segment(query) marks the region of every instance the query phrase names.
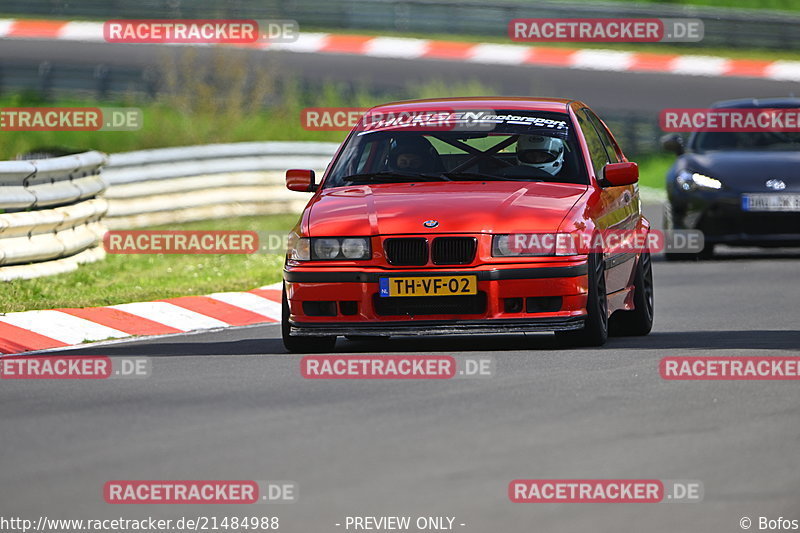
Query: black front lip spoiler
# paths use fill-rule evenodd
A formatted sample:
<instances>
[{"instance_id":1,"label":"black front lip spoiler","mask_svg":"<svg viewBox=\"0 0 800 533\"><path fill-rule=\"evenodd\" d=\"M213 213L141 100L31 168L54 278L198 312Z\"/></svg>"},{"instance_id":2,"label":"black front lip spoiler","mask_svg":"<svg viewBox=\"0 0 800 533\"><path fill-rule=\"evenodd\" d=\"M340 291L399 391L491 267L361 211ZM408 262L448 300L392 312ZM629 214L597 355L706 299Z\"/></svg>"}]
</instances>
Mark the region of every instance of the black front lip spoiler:
<instances>
[{"instance_id":1,"label":"black front lip spoiler","mask_svg":"<svg viewBox=\"0 0 800 533\"><path fill-rule=\"evenodd\" d=\"M339 323L290 323L290 334L294 336L329 336L338 335L387 336L420 336L437 335L525 333L575 330L583 328L585 316L577 317L546 317L535 319L514 319L510 320L490 319L479 321L439 321L431 320L407 322Z\"/></svg>"},{"instance_id":2,"label":"black front lip spoiler","mask_svg":"<svg viewBox=\"0 0 800 533\"><path fill-rule=\"evenodd\" d=\"M398 276L407 277L476 275L479 281L517 280L534 279L566 278L577 277L587 275L588 269L586 262L578 265L566 266L554 266L534 268L479 270L441 271L402 271L364 272L352 271L320 272L284 270L284 281L295 283L378 283L380 278Z\"/></svg>"}]
</instances>

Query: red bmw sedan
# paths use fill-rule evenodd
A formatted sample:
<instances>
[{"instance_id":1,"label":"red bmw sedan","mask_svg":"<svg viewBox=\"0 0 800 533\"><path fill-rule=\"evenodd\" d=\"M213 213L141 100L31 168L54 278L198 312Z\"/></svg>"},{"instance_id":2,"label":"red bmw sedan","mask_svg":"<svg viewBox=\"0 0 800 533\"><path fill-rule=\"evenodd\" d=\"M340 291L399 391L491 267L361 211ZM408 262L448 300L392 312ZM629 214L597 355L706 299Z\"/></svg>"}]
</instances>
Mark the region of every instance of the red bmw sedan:
<instances>
[{"instance_id":1,"label":"red bmw sedan","mask_svg":"<svg viewBox=\"0 0 800 533\"><path fill-rule=\"evenodd\" d=\"M290 236L284 271L282 335L285 347L292 352L332 351L337 336L362 337L552 332L567 345L604 345L609 334L647 335L653 324L653 287L651 261L648 250L580 245L611 232L648 233L650 224L642 214L638 191L638 167L626 158L606 125L582 102L565 99L533 98L461 98L402 102L379 106L367 112L339 149L319 184L312 170L287 170L286 180L289 190L315 192Z\"/></svg>"}]
</instances>

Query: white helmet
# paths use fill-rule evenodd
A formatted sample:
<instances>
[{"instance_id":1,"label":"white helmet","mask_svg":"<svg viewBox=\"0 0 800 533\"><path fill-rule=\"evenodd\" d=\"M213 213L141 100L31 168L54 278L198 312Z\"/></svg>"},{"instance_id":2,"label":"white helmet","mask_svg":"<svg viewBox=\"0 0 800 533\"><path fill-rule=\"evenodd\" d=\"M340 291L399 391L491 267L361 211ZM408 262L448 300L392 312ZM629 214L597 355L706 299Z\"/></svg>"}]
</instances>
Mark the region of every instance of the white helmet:
<instances>
[{"instance_id":1,"label":"white helmet","mask_svg":"<svg viewBox=\"0 0 800 533\"><path fill-rule=\"evenodd\" d=\"M538 135L521 135L517 142L516 149L517 160L523 164L531 166L546 171L551 175L555 175L560 171L563 164L564 156L564 142L560 138Z\"/></svg>"}]
</instances>

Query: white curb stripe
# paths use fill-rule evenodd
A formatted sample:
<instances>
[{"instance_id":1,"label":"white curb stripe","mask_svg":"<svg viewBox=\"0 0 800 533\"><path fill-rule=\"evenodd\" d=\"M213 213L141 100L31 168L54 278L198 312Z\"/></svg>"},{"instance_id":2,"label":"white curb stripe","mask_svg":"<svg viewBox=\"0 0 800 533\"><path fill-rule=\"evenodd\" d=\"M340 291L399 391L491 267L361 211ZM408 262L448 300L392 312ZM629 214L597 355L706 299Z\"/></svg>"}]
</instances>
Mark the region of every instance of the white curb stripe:
<instances>
[{"instance_id":1,"label":"white curb stripe","mask_svg":"<svg viewBox=\"0 0 800 533\"><path fill-rule=\"evenodd\" d=\"M11 19L0 19L0 37L7 35L13 24L15 20Z\"/></svg>"},{"instance_id":2,"label":"white curb stripe","mask_svg":"<svg viewBox=\"0 0 800 533\"><path fill-rule=\"evenodd\" d=\"M261 315L279 321L281 320L281 304L276 302L252 293L242 292L228 292L226 293L214 293L207 296L211 298Z\"/></svg>"},{"instance_id":3,"label":"white curb stripe","mask_svg":"<svg viewBox=\"0 0 800 533\"><path fill-rule=\"evenodd\" d=\"M696 56L688 55L686 56L681 56L672 61L668 70L673 73L680 74L708 76L719 76L727 70L728 66L728 59L710 56Z\"/></svg>"},{"instance_id":4,"label":"white curb stripe","mask_svg":"<svg viewBox=\"0 0 800 533\"><path fill-rule=\"evenodd\" d=\"M320 51L327 43L329 34L325 33L300 33L298 40L294 42L286 43L276 43L268 45L270 50L283 50L304 53L312 53Z\"/></svg>"},{"instance_id":5,"label":"white curb stripe","mask_svg":"<svg viewBox=\"0 0 800 533\"><path fill-rule=\"evenodd\" d=\"M404 38L378 37L368 41L364 53L369 56L382 57L393 57L409 59L417 58L425 54L428 49L428 41L421 39Z\"/></svg>"},{"instance_id":6,"label":"white curb stripe","mask_svg":"<svg viewBox=\"0 0 800 533\"><path fill-rule=\"evenodd\" d=\"M599 50L586 49L575 52L571 57L572 68L595 70L625 71L629 69L633 63L635 55L631 52L625 52L609 50Z\"/></svg>"},{"instance_id":7,"label":"white curb stripe","mask_svg":"<svg viewBox=\"0 0 800 533\"><path fill-rule=\"evenodd\" d=\"M120 338L131 336L121 331L61 312L53 310L38 310L13 313L0 317L0 321L31 331L67 344L79 344L85 341L96 341L111 338Z\"/></svg>"},{"instance_id":8,"label":"white curb stripe","mask_svg":"<svg viewBox=\"0 0 800 533\"><path fill-rule=\"evenodd\" d=\"M800 62L792 61L776 61L770 65L765 69L765 73L768 78L780 80L800 81Z\"/></svg>"},{"instance_id":9,"label":"white curb stripe","mask_svg":"<svg viewBox=\"0 0 800 533\"><path fill-rule=\"evenodd\" d=\"M69 22L59 31L59 39L83 41L104 41L104 35L103 31L104 27L103 23L87 22Z\"/></svg>"},{"instance_id":10,"label":"white curb stripe","mask_svg":"<svg viewBox=\"0 0 800 533\"><path fill-rule=\"evenodd\" d=\"M137 302L112 306L108 307L125 311L133 314L168 326L183 331L189 331L197 329L209 329L229 326L227 323L175 305L167 302Z\"/></svg>"},{"instance_id":11,"label":"white curb stripe","mask_svg":"<svg viewBox=\"0 0 800 533\"><path fill-rule=\"evenodd\" d=\"M525 62L531 52L532 48L525 46L484 43L473 46L470 51L469 61L481 63L502 64L521 64Z\"/></svg>"}]
</instances>

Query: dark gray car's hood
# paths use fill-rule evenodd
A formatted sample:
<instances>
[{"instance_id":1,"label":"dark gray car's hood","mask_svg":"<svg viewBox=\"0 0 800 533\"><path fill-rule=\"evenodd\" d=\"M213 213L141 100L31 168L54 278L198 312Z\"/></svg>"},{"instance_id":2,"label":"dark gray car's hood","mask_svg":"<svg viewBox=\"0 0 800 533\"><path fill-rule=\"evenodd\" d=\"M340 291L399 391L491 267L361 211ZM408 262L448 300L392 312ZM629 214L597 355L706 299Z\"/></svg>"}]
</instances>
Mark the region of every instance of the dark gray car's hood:
<instances>
[{"instance_id":1,"label":"dark gray car's hood","mask_svg":"<svg viewBox=\"0 0 800 533\"><path fill-rule=\"evenodd\" d=\"M766 186L767 181L773 179L782 180L786 186L785 191L800 192L800 151L764 151L754 152L734 151L721 152L688 153L681 157L677 170L685 169L704 174L720 180L727 188L739 191L756 192L761 191L768 192L774 190Z\"/></svg>"}]
</instances>

